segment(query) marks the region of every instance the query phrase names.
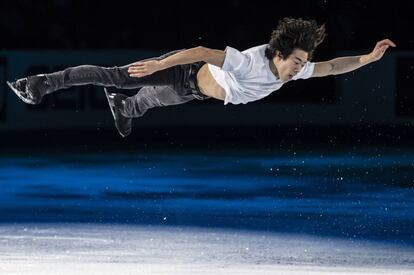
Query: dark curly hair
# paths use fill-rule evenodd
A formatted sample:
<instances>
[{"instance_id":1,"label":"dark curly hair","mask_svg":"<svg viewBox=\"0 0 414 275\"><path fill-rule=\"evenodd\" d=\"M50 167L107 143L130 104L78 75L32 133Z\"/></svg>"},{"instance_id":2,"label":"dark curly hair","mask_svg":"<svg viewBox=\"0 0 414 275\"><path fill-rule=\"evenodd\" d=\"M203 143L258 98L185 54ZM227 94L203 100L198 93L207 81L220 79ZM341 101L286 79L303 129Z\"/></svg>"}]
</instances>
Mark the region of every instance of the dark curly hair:
<instances>
[{"instance_id":1,"label":"dark curly hair","mask_svg":"<svg viewBox=\"0 0 414 275\"><path fill-rule=\"evenodd\" d=\"M268 59L273 59L276 54L276 51L279 51L285 60L295 49L301 49L309 54L309 60L313 58L313 53L317 46L323 41L326 36L325 28L324 24L319 26L315 20L304 20L300 18L297 19L293 18L285 18L280 20L278 26L272 33L270 41L266 49L265 54Z\"/></svg>"}]
</instances>

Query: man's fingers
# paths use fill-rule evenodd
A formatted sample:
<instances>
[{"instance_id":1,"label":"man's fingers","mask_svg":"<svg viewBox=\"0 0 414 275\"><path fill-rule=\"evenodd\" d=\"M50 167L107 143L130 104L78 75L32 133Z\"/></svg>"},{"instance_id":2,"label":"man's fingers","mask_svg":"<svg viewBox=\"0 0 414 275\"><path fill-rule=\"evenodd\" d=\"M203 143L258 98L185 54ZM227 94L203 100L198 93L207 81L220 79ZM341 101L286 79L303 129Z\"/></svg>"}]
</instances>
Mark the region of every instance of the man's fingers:
<instances>
[{"instance_id":1,"label":"man's fingers","mask_svg":"<svg viewBox=\"0 0 414 275\"><path fill-rule=\"evenodd\" d=\"M137 61L139 62L132 63L128 68L128 72L131 77L141 77L152 74L155 70L156 71L154 68L155 63L151 61Z\"/></svg>"},{"instance_id":2,"label":"man's fingers","mask_svg":"<svg viewBox=\"0 0 414 275\"><path fill-rule=\"evenodd\" d=\"M145 71L147 69L144 67L137 67L133 66L135 67L129 67L128 70L129 73L133 73Z\"/></svg>"},{"instance_id":3,"label":"man's fingers","mask_svg":"<svg viewBox=\"0 0 414 275\"><path fill-rule=\"evenodd\" d=\"M147 65L143 62L135 62L134 64L133 62L131 66L129 66L128 70L129 71L127 72L132 71L145 67Z\"/></svg>"},{"instance_id":4,"label":"man's fingers","mask_svg":"<svg viewBox=\"0 0 414 275\"><path fill-rule=\"evenodd\" d=\"M396 47L396 44L392 41L389 39L385 39L387 45L394 47Z\"/></svg>"},{"instance_id":5,"label":"man's fingers","mask_svg":"<svg viewBox=\"0 0 414 275\"><path fill-rule=\"evenodd\" d=\"M145 62L140 61L132 63L133 66L139 66L145 64Z\"/></svg>"},{"instance_id":6,"label":"man's fingers","mask_svg":"<svg viewBox=\"0 0 414 275\"><path fill-rule=\"evenodd\" d=\"M377 47L376 51L382 54L386 53L385 52L389 47L389 45L384 45Z\"/></svg>"},{"instance_id":7,"label":"man's fingers","mask_svg":"<svg viewBox=\"0 0 414 275\"><path fill-rule=\"evenodd\" d=\"M138 73L133 73L128 75L131 77L136 77L137 78L142 77L148 74Z\"/></svg>"},{"instance_id":8,"label":"man's fingers","mask_svg":"<svg viewBox=\"0 0 414 275\"><path fill-rule=\"evenodd\" d=\"M132 77L142 77L152 74L147 70L136 70L138 71L129 72L129 76Z\"/></svg>"},{"instance_id":9,"label":"man's fingers","mask_svg":"<svg viewBox=\"0 0 414 275\"><path fill-rule=\"evenodd\" d=\"M138 65L132 65L127 69L131 69L132 67L132 69L141 68L145 66L142 64Z\"/></svg>"},{"instance_id":10,"label":"man's fingers","mask_svg":"<svg viewBox=\"0 0 414 275\"><path fill-rule=\"evenodd\" d=\"M379 41L377 44L378 47L380 47L384 45L387 45L392 47L396 47L396 44L394 42L389 39L386 39Z\"/></svg>"},{"instance_id":11,"label":"man's fingers","mask_svg":"<svg viewBox=\"0 0 414 275\"><path fill-rule=\"evenodd\" d=\"M128 72L136 72L145 70L145 68L139 68L133 67L135 68L130 68L129 67Z\"/></svg>"}]
</instances>

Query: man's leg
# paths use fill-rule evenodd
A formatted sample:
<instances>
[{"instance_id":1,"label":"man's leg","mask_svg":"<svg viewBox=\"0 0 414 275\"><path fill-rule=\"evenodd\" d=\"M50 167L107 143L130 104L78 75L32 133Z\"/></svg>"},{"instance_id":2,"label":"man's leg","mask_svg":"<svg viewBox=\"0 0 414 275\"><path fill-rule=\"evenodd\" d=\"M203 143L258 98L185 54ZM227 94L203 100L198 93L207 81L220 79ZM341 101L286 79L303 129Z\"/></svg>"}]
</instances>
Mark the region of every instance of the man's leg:
<instances>
[{"instance_id":1,"label":"man's leg","mask_svg":"<svg viewBox=\"0 0 414 275\"><path fill-rule=\"evenodd\" d=\"M116 87L122 89L131 89L138 88L150 85L170 85L174 82L176 77L174 68L170 68L160 71L148 76L140 78L133 78L129 76L128 71L129 65L118 67L104 67L89 65L83 65L69 68L62 71L46 74L32 76L20 79L14 82L8 82L9 87L25 102L31 104L36 104L40 103L43 96L58 90L68 88L75 86L91 84L94 85L108 87ZM153 59L160 60L179 51L174 51Z\"/></svg>"},{"instance_id":2,"label":"man's leg","mask_svg":"<svg viewBox=\"0 0 414 275\"><path fill-rule=\"evenodd\" d=\"M31 104L36 104L40 103L43 96L62 89L66 89L75 86L88 85L88 84L106 87L115 87L119 89L134 89L143 87L149 85L173 85L175 77L174 68L169 68L144 77L138 78L130 77L127 70L129 65L121 67L104 67L89 65L81 65L83 66L71 67L61 71L48 74L38 75L20 79L16 82L8 83L11 89L25 102Z\"/></svg>"},{"instance_id":3,"label":"man's leg","mask_svg":"<svg viewBox=\"0 0 414 275\"><path fill-rule=\"evenodd\" d=\"M136 95L130 97L117 93L107 93L107 96L115 122L115 125L119 133L124 137L131 133L132 123L132 118L142 117L150 108L181 104L182 104L195 99L194 94L186 94L182 95L177 93L174 89L168 86L147 86L140 89Z\"/></svg>"},{"instance_id":4,"label":"man's leg","mask_svg":"<svg viewBox=\"0 0 414 275\"><path fill-rule=\"evenodd\" d=\"M125 103L124 116L131 118L135 118L140 117L146 113L150 108L174 105L182 104L195 99L194 94L179 95L175 90L168 86L147 86L140 89L140 90L136 95L129 97L125 99Z\"/></svg>"}]
</instances>

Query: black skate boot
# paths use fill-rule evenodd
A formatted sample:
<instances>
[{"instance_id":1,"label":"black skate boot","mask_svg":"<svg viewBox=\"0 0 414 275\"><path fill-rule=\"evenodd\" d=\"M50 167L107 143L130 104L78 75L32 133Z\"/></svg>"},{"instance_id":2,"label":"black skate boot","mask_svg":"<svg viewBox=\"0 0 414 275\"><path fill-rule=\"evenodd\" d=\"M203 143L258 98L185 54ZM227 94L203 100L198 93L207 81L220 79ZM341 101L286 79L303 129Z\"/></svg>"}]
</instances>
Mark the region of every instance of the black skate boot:
<instances>
[{"instance_id":1,"label":"black skate boot","mask_svg":"<svg viewBox=\"0 0 414 275\"><path fill-rule=\"evenodd\" d=\"M122 94L114 93L109 93L105 87L104 89L115 123L115 125L119 133L122 137L125 137L131 134L132 130L132 119L124 116L122 114L122 110L124 110L125 98L126 100L127 96Z\"/></svg>"},{"instance_id":2,"label":"black skate boot","mask_svg":"<svg viewBox=\"0 0 414 275\"><path fill-rule=\"evenodd\" d=\"M15 94L24 102L30 104L37 104L41 103L42 98L47 92L48 86L46 77L43 75L37 75L19 79L15 82L11 82L7 81L8 85Z\"/></svg>"}]
</instances>

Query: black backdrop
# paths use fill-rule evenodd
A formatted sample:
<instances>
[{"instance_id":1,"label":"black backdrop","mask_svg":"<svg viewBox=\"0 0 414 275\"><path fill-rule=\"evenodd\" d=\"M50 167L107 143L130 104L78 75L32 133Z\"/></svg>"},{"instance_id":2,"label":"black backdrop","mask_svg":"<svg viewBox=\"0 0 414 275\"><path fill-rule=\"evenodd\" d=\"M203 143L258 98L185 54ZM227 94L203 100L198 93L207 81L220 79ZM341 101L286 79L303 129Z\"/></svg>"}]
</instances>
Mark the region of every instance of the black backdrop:
<instances>
[{"instance_id":1,"label":"black backdrop","mask_svg":"<svg viewBox=\"0 0 414 275\"><path fill-rule=\"evenodd\" d=\"M414 44L412 11L414 7L413 2L403 1L386 2L362 0L348 0L336 1L326 0L304 1L242 1L238 0L224 1L213 0L209 1L95 1L57 0L51 1L16 0L0 2L0 31L2 35L1 50L22 50L33 49L37 50L58 49L70 50L101 49L152 49L163 51L200 46L222 49L229 45L242 50L268 41L271 32L281 18L288 16L314 19L321 23L326 23L328 35L326 40L315 53L315 60L334 58L338 51L354 50L359 51L368 51L372 49L376 41L388 37L394 40L399 47L394 51L411 51ZM335 101L333 78L312 80L313 93L302 93L308 83L298 83L294 88L286 87L281 92L266 99L270 101L308 101L325 102ZM409 127L398 131L392 127L386 130L392 138L397 134L408 142L412 140L410 135L404 134L411 131ZM346 141L351 137L359 136L352 130L346 130L339 126L334 134ZM306 131L293 134L300 140L309 140L308 137L315 135L315 130L311 128ZM223 135L242 139L244 130L226 129ZM372 134L371 129L362 129L361 134L370 140L379 137ZM266 129L277 136L281 133L290 134L277 126L275 129ZM177 133L187 136L180 128ZM404 84L409 91L410 81ZM321 131L322 138L328 135ZM249 129L245 136L249 139ZM269 139L273 140L274 135L270 135ZM154 131L154 137L160 136ZM15 140L15 133L10 140ZM83 131L81 141L85 138ZM211 129L204 132L211 133Z\"/></svg>"}]
</instances>

